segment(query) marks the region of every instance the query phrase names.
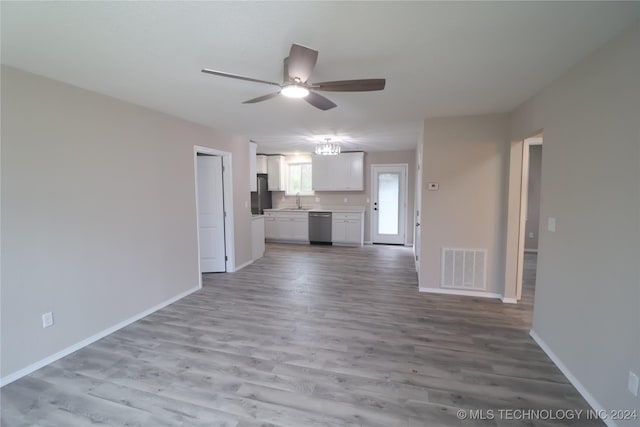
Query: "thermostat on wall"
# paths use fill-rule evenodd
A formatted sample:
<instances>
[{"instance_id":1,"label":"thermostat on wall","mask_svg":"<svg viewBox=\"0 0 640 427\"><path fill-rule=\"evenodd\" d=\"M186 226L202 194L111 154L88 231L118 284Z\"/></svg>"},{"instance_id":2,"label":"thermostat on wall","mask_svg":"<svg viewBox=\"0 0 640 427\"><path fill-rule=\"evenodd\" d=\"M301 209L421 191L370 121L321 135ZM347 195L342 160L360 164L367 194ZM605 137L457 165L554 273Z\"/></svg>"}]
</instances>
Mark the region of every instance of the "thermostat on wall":
<instances>
[{"instance_id":1,"label":"thermostat on wall","mask_svg":"<svg viewBox=\"0 0 640 427\"><path fill-rule=\"evenodd\" d=\"M431 191L437 191L439 188L439 184L434 182L429 182L428 185L428 190Z\"/></svg>"}]
</instances>

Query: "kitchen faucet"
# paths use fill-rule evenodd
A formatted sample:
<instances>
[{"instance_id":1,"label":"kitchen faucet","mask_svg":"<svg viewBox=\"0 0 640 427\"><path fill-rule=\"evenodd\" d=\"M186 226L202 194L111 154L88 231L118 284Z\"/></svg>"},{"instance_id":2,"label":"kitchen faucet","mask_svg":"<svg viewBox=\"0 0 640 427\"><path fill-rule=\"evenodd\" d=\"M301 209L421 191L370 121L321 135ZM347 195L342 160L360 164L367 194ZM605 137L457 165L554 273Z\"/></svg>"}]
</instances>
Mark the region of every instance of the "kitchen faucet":
<instances>
[{"instance_id":1,"label":"kitchen faucet","mask_svg":"<svg viewBox=\"0 0 640 427\"><path fill-rule=\"evenodd\" d=\"M296 204L298 209L302 209L301 203L300 192L296 193Z\"/></svg>"}]
</instances>

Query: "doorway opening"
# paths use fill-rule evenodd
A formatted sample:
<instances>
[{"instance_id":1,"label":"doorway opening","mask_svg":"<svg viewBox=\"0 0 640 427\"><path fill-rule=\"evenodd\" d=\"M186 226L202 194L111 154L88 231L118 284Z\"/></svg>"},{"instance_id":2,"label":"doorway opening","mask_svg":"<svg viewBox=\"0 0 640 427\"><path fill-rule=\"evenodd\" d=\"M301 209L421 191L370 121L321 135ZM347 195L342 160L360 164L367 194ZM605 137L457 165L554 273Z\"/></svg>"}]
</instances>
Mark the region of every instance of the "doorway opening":
<instances>
[{"instance_id":1,"label":"doorway opening","mask_svg":"<svg viewBox=\"0 0 640 427\"><path fill-rule=\"evenodd\" d=\"M534 298L537 264L540 220L540 189L542 166L542 150L543 140L542 133L524 140L522 156L522 174L520 194L520 213L518 247L518 260L516 290L516 300L533 305Z\"/></svg>"},{"instance_id":2,"label":"doorway opening","mask_svg":"<svg viewBox=\"0 0 640 427\"><path fill-rule=\"evenodd\" d=\"M393 244L404 245L406 234L405 226L406 220L407 194L407 164L375 164L371 166L372 186L371 236L372 244Z\"/></svg>"},{"instance_id":3,"label":"doorway opening","mask_svg":"<svg viewBox=\"0 0 640 427\"><path fill-rule=\"evenodd\" d=\"M200 288L202 284L202 273L223 272L235 272L233 220L233 195L231 179L231 157L230 153L204 147L195 146L194 151L194 163L196 218L198 253L198 270L200 274Z\"/></svg>"}]
</instances>

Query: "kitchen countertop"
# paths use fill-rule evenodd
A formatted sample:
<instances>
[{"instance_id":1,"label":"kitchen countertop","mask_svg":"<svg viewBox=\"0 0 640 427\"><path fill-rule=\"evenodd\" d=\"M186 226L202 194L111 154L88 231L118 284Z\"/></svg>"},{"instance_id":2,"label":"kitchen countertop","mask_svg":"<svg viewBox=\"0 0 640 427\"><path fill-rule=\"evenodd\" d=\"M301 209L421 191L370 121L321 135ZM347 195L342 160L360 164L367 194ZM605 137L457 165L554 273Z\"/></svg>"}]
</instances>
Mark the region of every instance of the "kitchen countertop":
<instances>
[{"instance_id":1,"label":"kitchen countertop","mask_svg":"<svg viewBox=\"0 0 640 427\"><path fill-rule=\"evenodd\" d=\"M286 207L280 208L264 209L265 212L328 212L357 213L361 213L365 211L365 208L360 206L349 206L343 207L336 206L332 207L318 207L298 209L294 207Z\"/></svg>"}]
</instances>

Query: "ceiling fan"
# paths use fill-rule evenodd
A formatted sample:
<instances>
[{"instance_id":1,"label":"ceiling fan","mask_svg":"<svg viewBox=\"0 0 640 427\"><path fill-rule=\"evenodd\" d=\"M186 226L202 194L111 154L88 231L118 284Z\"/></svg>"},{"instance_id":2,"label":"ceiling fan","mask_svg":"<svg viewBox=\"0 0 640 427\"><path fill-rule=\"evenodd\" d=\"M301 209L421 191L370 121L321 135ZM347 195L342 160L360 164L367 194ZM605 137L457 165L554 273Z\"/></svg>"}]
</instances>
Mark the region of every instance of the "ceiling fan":
<instances>
[{"instance_id":1,"label":"ceiling fan","mask_svg":"<svg viewBox=\"0 0 640 427\"><path fill-rule=\"evenodd\" d=\"M328 110L337 106L333 102L314 91L354 92L375 91L384 89L386 83L385 79L369 79L347 80L313 83L308 83L308 79L317 62L318 51L293 43L288 57L284 58L284 68L282 84L209 69L202 69L201 72L215 75L271 85L280 87L278 91L242 102L246 103L257 103L282 95L293 98L303 98L311 105L322 110Z\"/></svg>"}]
</instances>

